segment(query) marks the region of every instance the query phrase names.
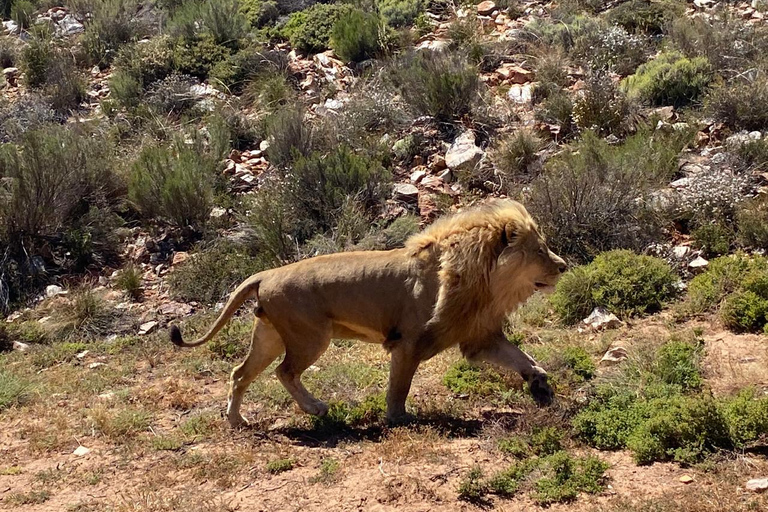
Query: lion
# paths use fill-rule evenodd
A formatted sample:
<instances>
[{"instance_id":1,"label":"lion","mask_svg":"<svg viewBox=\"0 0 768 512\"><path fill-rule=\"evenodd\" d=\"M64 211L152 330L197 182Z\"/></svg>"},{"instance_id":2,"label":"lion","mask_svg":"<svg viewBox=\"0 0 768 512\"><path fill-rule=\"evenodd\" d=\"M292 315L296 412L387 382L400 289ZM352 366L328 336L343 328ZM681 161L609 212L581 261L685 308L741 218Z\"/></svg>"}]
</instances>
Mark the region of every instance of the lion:
<instances>
[{"instance_id":1,"label":"lion","mask_svg":"<svg viewBox=\"0 0 768 512\"><path fill-rule=\"evenodd\" d=\"M194 347L210 341L248 298L256 301L250 350L244 361L231 372L226 416L233 427L248 425L240 410L246 388L271 363L284 352L284 359L276 369L276 375L303 412L320 416L327 414L328 406L313 396L302 384L300 375L324 353L333 337L381 344L392 355L386 403L386 421L397 424L406 418L405 402L418 364L455 345L469 361L483 361L516 371L524 378L536 403L547 406L555 397L544 370L532 358L506 339L501 329L507 315L536 291L551 291L567 264L549 249L535 222L521 204L510 200L495 200L440 219L406 241L404 247L392 250L348 252L318 256L254 274L238 286L207 333L195 342L185 343L177 325L170 326L170 340L179 347Z\"/></svg>"}]
</instances>

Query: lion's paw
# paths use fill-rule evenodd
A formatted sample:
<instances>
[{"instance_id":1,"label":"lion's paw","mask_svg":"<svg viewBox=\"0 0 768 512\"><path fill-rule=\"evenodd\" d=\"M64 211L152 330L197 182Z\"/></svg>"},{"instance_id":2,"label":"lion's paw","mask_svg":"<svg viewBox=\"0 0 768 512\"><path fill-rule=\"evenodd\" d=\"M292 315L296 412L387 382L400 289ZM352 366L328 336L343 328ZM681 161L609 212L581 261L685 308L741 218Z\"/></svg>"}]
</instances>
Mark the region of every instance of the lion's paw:
<instances>
[{"instance_id":1,"label":"lion's paw","mask_svg":"<svg viewBox=\"0 0 768 512\"><path fill-rule=\"evenodd\" d=\"M247 419L238 413L236 414L230 414L227 419L229 423L232 428L244 428L250 425Z\"/></svg>"},{"instance_id":2,"label":"lion's paw","mask_svg":"<svg viewBox=\"0 0 768 512\"><path fill-rule=\"evenodd\" d=\"M317 416L322 417L327 415L329 408L324 402L317 400L318 401L311 402L302 408L306 413Z\"/></svg>"},{"instance_id":3,"label":"lion's paw","mask_svg":"<svg viewBox=\"0 0 768 512\"><path fill-rule=\"evenodd\" d=\"M548 381L548 377L545 371L538 367L534 367L535 372L531 374L527 380L529 385L530 392L535 402L540 406L546 406L551 404L554 400L554 391Z\"/></svg>"}]
</instances>

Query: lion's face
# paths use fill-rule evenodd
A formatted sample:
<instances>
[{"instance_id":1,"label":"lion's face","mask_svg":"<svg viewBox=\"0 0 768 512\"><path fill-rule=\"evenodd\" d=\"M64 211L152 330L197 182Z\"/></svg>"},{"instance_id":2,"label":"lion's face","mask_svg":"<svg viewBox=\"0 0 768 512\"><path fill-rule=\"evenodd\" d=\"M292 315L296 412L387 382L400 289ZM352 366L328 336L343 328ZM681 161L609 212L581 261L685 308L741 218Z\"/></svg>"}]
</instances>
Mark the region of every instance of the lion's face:
<instances>
[{"instance_id":1,"label":"lion's face","mask_svg":"<svg viewBox=\"0 0 768 512\"><path fill-rule=\"evenodd\" d=\"M509 275L496 277L512 280L521 287L528 288L530 292L539 291L547 293L552 291L560 276L567 268L565 261L549 249L544 238L534 224L528 229L518 231L503 250L499 258L499 271Z\"/></svg>"}]
</instances>

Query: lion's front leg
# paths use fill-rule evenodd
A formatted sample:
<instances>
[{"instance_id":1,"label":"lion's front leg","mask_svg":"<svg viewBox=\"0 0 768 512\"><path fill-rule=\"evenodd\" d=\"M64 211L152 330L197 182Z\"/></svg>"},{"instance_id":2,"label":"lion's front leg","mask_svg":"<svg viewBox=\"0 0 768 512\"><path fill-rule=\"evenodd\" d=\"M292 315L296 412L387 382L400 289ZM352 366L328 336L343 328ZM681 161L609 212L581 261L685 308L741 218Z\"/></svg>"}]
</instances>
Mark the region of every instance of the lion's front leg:
<instances>
[{"instance_id":1,"label":"lion's front leg","mask_svg":"<svg viewBox=\"0 0 768 512\"><path fill-rule=\"evenodd\" d=\"M518 347L506 340L502 333L498 333L482 349L469 353L464 352L468 359L475 361L483 361L516 371L524 378L536 403L540 405L550 405L554 398L554 392L548 381L548 377L546 371L540 367L536 361Z\"/></svg>"},{"instance_id":2,"label":"lion's front leg","mask_svg":"<svg viewBox=\"0 0 768 512\"><path fill-rule=\"evenodd\" d=\"M411 347L404 343L400 343L392 349L391 356L389 386L386 399L387 403L387 420L389 424L403 423L407 418L405 403L410 389L413 378L420 362Z\"/></svg>"}]
</instances>

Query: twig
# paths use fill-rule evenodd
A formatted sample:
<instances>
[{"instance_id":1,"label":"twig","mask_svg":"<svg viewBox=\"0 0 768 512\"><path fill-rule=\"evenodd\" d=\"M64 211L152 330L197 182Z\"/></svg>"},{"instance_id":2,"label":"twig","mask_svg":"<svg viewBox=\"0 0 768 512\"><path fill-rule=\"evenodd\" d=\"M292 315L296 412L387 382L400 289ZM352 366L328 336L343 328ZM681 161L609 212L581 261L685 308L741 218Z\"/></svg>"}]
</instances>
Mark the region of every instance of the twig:
<instances>
[{"instance_id":1,"label":"twig","mask_svg":"<svg viewBox=\"0 0 768 512\"><path fill-rule=\"evenodd\" d=\"M382 475L382 476L386 477L390 476L383 470L383 459L381 456L379 459L379 463L378 467L379 471Z\"/></svg>"}]
</instances>

